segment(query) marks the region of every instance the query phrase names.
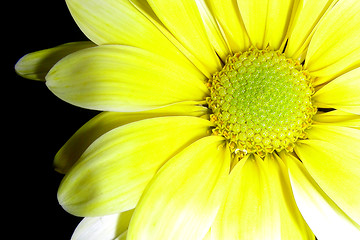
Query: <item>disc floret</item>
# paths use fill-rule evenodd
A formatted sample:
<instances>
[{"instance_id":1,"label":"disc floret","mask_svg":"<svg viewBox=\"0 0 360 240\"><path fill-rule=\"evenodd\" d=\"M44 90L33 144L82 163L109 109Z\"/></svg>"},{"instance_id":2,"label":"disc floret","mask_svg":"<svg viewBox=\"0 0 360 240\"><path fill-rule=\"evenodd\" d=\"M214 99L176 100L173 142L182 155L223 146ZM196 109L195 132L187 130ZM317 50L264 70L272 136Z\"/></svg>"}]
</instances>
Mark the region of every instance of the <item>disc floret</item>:
<instances>
[{"instance_id":1,"label":"disc floret","mask_svg":"<svg viewBox=\"0 0 360 240\"><path fill-rule=\"evenodd\" d=\"M311 82L311 77L299 62L285 57L280 51L250 49L249 51L229 56L223 69L215 74L207 81L211 95L207 99L207 103L212 112L210 117L215 126L213 130L213 135L220 135L226 138L233 153L238 154L256 153L263 157L266 153L283 150L292 151L294 144L297 140L306 138L305 131L312 124L312 117L316 112L316 108L312 105L311 98L314 92Z\"/></svg>"}]
</instances>

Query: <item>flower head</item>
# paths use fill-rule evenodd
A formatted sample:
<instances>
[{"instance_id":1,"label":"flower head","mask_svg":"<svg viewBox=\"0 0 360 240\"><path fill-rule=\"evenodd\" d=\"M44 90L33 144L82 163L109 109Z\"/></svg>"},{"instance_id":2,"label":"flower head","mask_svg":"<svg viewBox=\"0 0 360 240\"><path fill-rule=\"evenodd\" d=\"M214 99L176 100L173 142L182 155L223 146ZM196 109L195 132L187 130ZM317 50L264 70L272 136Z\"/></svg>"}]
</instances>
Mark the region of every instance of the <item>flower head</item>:
<instances>
[{"instance_id":1,"label":"flower head","mask_svg":"<svg viewBox=\"0 0 360 240\"><path fill-rule=\"evenodd\" d=\"M77 131L55 156L55 168L65 175L58 192L58 199L63 208L72 214L85 217L73 234L73 239L126 239L315 239L360 239L360 151L358 147L360 139L360 17L360 2L355 0L294 1L288 0L208 0L149 1L105 0L67 0L70 12L81 29L91 41L67 44L26 55L16 64L16 71L22 76L37 80L45 80L48 87L56 96L76 106L103 111ZM48 64L39 66L41 60L52 55Z\"/></svg>"}]
</instances>

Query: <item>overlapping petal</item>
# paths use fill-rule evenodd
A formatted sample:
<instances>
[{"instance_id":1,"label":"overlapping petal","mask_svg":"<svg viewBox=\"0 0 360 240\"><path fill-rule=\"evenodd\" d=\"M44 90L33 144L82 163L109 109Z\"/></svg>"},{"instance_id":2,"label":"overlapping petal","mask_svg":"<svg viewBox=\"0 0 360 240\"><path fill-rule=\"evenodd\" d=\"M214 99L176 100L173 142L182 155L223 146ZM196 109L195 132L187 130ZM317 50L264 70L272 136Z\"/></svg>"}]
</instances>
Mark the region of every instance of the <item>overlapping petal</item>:
<instances>
[{"instance_id":1,"label":"overlapping petal","mask_svg":"<svg viewBox=\"0 0 360 240\"><path fill-rule=\"evenodd\" d=\"M360 66L360 61L359 57L360 49L360 27L359 29L360 21L359 15L360 9L360 2L356 0L350 0L346 1L338 1L321 20L311 40L306 57L305 66L313 76L322 77L327 77L329 80L337 76L346 69L352 69Z\"/></svg>"},{"instance_id":2,"label":"overlapping petal","mask_svg":"<svg viewBox=\"0 0 360 240\"><path fill-rule=\"evenodd\" d=\"M76 52L64 58L53 67L46 77L46 84L53 93L63 100L78 106L91 109L110 111L139 111L157 108L176 103L187 101L199 101L204 100L208 93L208 90L204 83L204 75L188 61L183 61L180 59L174 61L141 49L127 46L115 45L104 45Z\"/></svg>"},{"instance_id":3,"label":"overlapping petal","mask_svg":"<svg viewBox=\"0 0 360 240\"><path fill-rule=\"evenodd\" d=\"M333 125L347 127L351 127L355 128L360 129L360 115L350 113L339 110L334 110L334 111L318 113L314 115L313 120L314 120L316 124Z\"/></svg>"},{"instance_id":4,"label":"overlapping petal","mask_svg":"<svg viewBox=\"0 0 360 240\"><path fill-rule=\"evenodd\" d=\"M149 118L164 116L195 116L199 117L203 115L207 114L207 108L197 105L197 102L185 102L178 104L172 105L162 108L147 111L122 113L118 112L105 112L101 113L86 123L73 135L57 153L54 160L54 166L56 170L61 173L66 173L80 157L83 152L87 149L87 147L99 137L109 131L117 127L133 122Z\"/></svg>"},{"instance_id":5,"label":"overlapping petal","mask_svg":"<svg viewBox=\"0 0 360 240\"><path fill-rule=\"evenodd\" d=\"M195 1L183 0L174 1L162 0L148 0L148 2L161 21L178 40L187 49L200 61L205 65L210 73L213 73L221 69L221 64L207 36L205 28Z\"/></svg>"},{"instance_id":6,"label":"overlapping petal","mask_svg":"<svg viewBox=\"0 0 360 240\"><path fill-rule=\"evenodd\" d=\"M148 119L132 123L116 128L100 137L85 151L81 157L65 176L59 188L58 199L63 208L74 215L85 216L99 216L128 210L135 207L145 187L159 168L169 159L185 147L197 140L208 135L211 124L208 120L195 117L179 117L164 117Z\"/></svg>"},{"instance_id":7,"label":"overlapping petal","mask_svg":"<svg viewBox=\"0 0 360 240\"><path fill-rule=\"evenodd\" d=\"M282 0L278 1L260 0L254 0L250 1L244 0L237 0L238 7L248 34L253 45L259 49L265 48L269 45L271 49L279 49L285 37L286 32L290 19L294 2L293 0Z\"/></svg>"},{"instance_id":8,"label":"overlapping petal","mask_svg":"<svg viewBox=\"0 0 360 240\"><path fill-rule=\"evenodd\" d=\"M263 44L264 48L269 45L271 49L278 50L282 50L281 47L285 42L285 38L290 21L291 17L296 1L292 0L283 0L273 1L269 0L268 5L267 16L266 20L265 33Z\"/></svg>"},{"instance_id":9,"label":"overlapping petal","mask_svg":"<svg viewBox=\"0 0 360 240\"><path fill-rule=\"evenodd\" d=\"M207 233L221 203L224 194L226 177L228 176L230 164L230 153L228 149L224 144L224 139L220 137L211 136L199 140L178 154L163 166L151 182L145 191L136 209L129 227L128 235L128 239L202 239Z\"/></svg>"},{"instance_id":10,"label":"overlapping petal","mask_svg":"<svg viewBox=\"0 0 360 240\"><path fill-rule=\"evenodd\" d=\"M271 208L274 210L273 222L279 221L277 236L275 239L314 239L314 235L303 218L295 202L287 170L287 168L282 160L275 154L270 154L265 157L264 162L268 172L268 181L270 184L270 196L269 200L272 204Z\"/></svg>"},{"instance_id":11,"label":"overlapping petal","mask_svg":"<svg viewBox=\"0 0 360 240\"><path fill-rule=\"evenodd\" d=\"M263 165L259 166L263 161L256 156L250 155L248 158L244 159L235 166L230 175L228 192L225 196L223 207L220 209L212 228L215 239L241 239L245 238L256 239L260 239L266 236L272 239L272 230L265 218L266 211L271 211L269 204L265 199L268 195L269 188L268 183L265 179Z\"/></svg>"},{"instance_id":12,"label":"overlapping petal","mask_svg":"<svg viewBox=\"0 0 360 240\"><path fill-rule=\"evenodd\" d=\"M148 2L141 0L131 0L131 2L135 8L149 20L170 42L177 48L177 52L175 55L178 57L185 57L191 61L207 78L211 77L212 73L210 68L204 64L204 62L195 55L180 42L164 25L155 13L151 7ZM216 39L212 38L211 34L206 30L208 34L210 41L215 41L220 39L216 38ZM165 53L166 57L171 59L173 55L169 53ZM210 26L205 26L208 30L210 27L213 32L215 30ZM220 50L221 51L218 47L214 46L216 51ZM202 16L205 25L207 23ZM198 1L204 1L200 0ZM204 9L201 10L204 11Z\"/></svg>"},{"instance_id":13,"label":"overlapping petal","mask_svg":"<svg viewBox=\"0 0 360 240\"><path fill-rule=\"evenodd\" d=\"M209 0L205 2L207 2L211 11L213 15L216 19L224 33L227 42L231 49L233 53L244 51L250 46L250 42L244 25L238 9L237 2L236 0Z\"/></svg>"},{"instance_id":14,"label":"overlapping petal","mask_svg":"<svg viewBox=\"0 0 360 240\"><path fill-rule=\"evenodd\" d=\"M289 154L285 154L284 150L281 154L282 159L284 159L288 167L291 181L291 185L293 190L295 199L302 215L317 237L319 239L327 239L331 240L344 239L360 239L360 226L357 224L339 208L319 186L306 170L301 162L296 158Z\"/></svg>"},{"instance_id":15,"label":"overlapping petal","mask_svg":"<svg viewBox=\"0 0 360 240\"><path fill-rule=\"evenodd\" d=\"M231 172L230 177L230 187L225 199L224 205L219 211L217 218L211 229L215 239L314 239L313 235L301 216L293 198L288 175L285 167L281 160L275 155L267 156L264 160L256 155L250 155L249 157L240 161Z\"/></svg>"},{"instance_id":16,"label":"overlapping petal","mask_svg":"<svg viewBox=\"0 0 360 240\"><path fill-rule=\"evenodd\" d=\"M352 113L356 114L360 114L360 67L338 77L332 81L328 83L314 94L313 99L318 107L333 108Z\"/></svg>"},{"instance_id":17,"label":"overlapping petal","mask_svg":"<svg viewBox=\"0 0 360 240\"><path fill-rule=\"evenodd\" d=\"M138 47L164 56L171 57L179 52L169 40L163 35L160 30L140 12L137 9L130 1L126 0L65 0L74 19L80 28L89 39L99 45L106 44L121 44Z\"/></svg>"},{"instance_id":18,"label":"overlapping petal","mask_svg":"<svg viewBox=\"0 0 360 240\"><path fill-rule=\"evenodd\" d=\"M206 0L195 0L196 3L200 13L202 20L203 20L205 29L210 42L216 52L222 60L224 63L226 59L229 55L230 55L231 51L218 25L218 23L216 19L211 12L208 5L206 4Z\"/></svg>"},{"instance_id":19,"label":"overlapping petal","mask_svg":"<svg viewBox=\"0 0 360 240\"><path fill-rule=\"evenodd\" d=\"M16 72L21 76L32 80L36 80L45 81L45 76L49 71L59 60L68 55L72 53L82 49L97 46L93 43L84 41L85 42L74 42L60 45L55 47L34 52L28 54L24 56L16 63L15 68Z\"/></svg>"},{"instance_id":20,"label":"overlapping petal","mask_svg":"<svg viewBox=\"0 0 360 240\"><path fill-rule=\"evenodd\" d=\"M239 10L250 39L253 45L259 49L261 49L264 47L264 43L266 26L266 21L268 13L268 8L269 0L256 0L252 1L242 0L237 0Z\"/></svg>"},{"instance_id":21,"label":"overlapping petal","mask_svg":"<svg viewBox=\"0 0 360 240\"><path fill-rule=\"evenodd\" d=\"M319 0L315 1L309 0L300 0L294 7L291 19L291 23L287 34L288 40L287 46L285 52L286 55L291 58L303 60L303 55L306 51L309 43L311 39L319 21L328 10L330 8L338 1L336 0Z\"/></svg>"},{"instance_id":22,"label":"overlapping petal","mask_svg":"<svg viewBox=\"0 0 360 240\"><path fill-rule=\"evenodd\" d=\"M350 217L356 222L360 224L360 190L358 186L360 185L360 175L359 177L360 168L359 155L346 151L338 146L339 141L334 144L329 142L318 140L306 140L302 141L298 141L295 151L303 163L309 173L324 192ZM346 142L349 144L355 144L348 141ZM358 146L354 145L353 146L358 148Z\"/></svg>"},{"instance_id":23,"label":"overlapping petal","mask_svg":"<svg viewBox=\"0 0 360 240\"><path fill-rule=\"evenodd\" d=\"M319 140L331 143L342 149L346 152L350 152L360 157L360 149L358 146L360 142L360 130L341 126L321 125L313 125L307 132L308 138L312 140Z\"/></svg>"}]
</instances>

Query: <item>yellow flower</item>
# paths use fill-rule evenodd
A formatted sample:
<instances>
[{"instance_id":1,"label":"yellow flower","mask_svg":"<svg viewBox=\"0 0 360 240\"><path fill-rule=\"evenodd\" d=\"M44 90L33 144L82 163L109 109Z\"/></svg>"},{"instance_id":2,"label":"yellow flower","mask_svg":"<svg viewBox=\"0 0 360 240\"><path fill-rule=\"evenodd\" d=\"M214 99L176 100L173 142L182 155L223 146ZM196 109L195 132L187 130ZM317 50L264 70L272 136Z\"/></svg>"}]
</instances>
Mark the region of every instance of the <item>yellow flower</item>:
<instances>
[{"instance_id":1,"label":"yellow flower","mask_svg":"<svg viewBox=\"0 0 360 240\"><path fill-rule=\"evenodd\" d=\"M252 0L180 0L176 1L156 0L66 0L70 11L80 28L91 41L67 44L26 55L16 64L16 71L22 76L37 80L46 80L46 85L56 96L76 106L103 111L77 131L55 156L56 170L65 174L58 193L59 203L71 214L85 217L74 232L73 239L315 239L314 235L319 239L360 239L360 27L360 1L356 0Z\"/></svg>"}]
</instances>

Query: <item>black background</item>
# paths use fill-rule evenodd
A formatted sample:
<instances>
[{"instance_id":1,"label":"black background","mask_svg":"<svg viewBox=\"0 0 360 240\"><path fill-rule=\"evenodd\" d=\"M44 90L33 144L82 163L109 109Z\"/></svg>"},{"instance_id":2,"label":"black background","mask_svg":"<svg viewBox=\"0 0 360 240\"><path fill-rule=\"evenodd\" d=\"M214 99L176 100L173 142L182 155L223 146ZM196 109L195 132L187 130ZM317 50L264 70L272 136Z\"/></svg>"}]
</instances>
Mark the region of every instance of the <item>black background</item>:
<instances>
[{"instance_id":1,"label":"black background","mask_svg":"<svg viewBox=\"0 0 360 240\"><path fill-rule=\"evenodd\" d=\"M18 59L27 53L74 41L87 40L72 18L67 8L65 1L38 1L9 1L4 7L2 13L4 27L2 33L2 58L5 63L5 76L2 80L2 123L5 146L2 147L3 153L2 180L5 191L2 192L2 198L5 215L6 230L10 232L12 239L32 238L37 239L70 239L72 233L81 218L75 217L64 211L58 203L56 195L59 184L63 176L53 170L52 160L56 153L72 134L97 112L75 107L60 100L49 91L43 82L28 80L16 75L14 67Z\"/></svg>"}]
</instances>

